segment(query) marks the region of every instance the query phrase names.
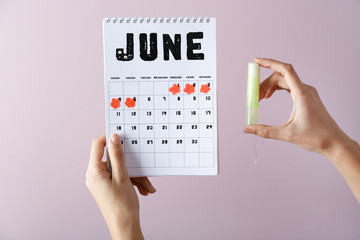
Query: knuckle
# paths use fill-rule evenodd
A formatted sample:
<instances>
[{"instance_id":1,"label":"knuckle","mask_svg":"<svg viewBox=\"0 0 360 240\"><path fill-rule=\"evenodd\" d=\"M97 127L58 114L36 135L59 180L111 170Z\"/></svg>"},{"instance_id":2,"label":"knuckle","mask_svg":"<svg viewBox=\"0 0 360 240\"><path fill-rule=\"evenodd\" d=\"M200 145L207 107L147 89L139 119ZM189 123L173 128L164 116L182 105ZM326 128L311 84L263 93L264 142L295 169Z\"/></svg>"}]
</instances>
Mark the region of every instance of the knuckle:
<instances>
[{"instance_id":1,"label":"knuckle","mask_svg":"<svg viewBox=\"0 0 360 240\"><path fill-rule=\"evenodd\" d=\"M315 94L318 95L318 92L316 88L312 86L310 86L311 91Z\"/></svg>"},{"instance_id":2,"label":"knuckle","mask_svg":"<svg viewBox=\"0 0 360 240\"><path fill-rule=\"evenodd\" d=\"M300 89L299 93L300 97L306 101L312 102L315 99L312 97L316 96L319 96L318 92L316 88L310 85L304 84L305 87L301 89Z\"/></svg>"},{"instance_id":3,"label":"knuckle","mask_svg":"<svg viewBox=\"0 0 360 240\"><path fill-rule=\"evenodd\" d=\"M270 138L270 131L266 128L264 128L260 130L260 135L264 138Z\"/></svg>"},{"instance_id":4,"label":"knuckle","mask_svg":"<svg viewBox=\"0 0 360 240\"><path fill-rule=\"evenodd\" d=\"M294 68L292 64L285 64L285 69L289 72L293 72L294 70Z\"/></svg>"},{"instance_id":5,"label":"knuckle","mask_svg":"<svg viewBox=\"0 0 360 240\"><path fill-rule=\"evenodd\" d=\"M274 77L276 77L278 79L283 76L282 74L278 72L274 72Z\"/></svg>"}]
</instances>

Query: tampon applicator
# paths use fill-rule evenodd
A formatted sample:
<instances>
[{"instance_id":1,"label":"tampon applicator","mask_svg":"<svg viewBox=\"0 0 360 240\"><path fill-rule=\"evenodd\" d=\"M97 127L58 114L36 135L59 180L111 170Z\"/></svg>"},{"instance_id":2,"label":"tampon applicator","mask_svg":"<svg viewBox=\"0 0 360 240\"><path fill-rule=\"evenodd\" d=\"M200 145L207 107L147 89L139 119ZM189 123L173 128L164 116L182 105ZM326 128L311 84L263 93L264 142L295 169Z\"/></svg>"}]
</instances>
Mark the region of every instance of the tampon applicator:
<instances>
[{"instance_id":1,"label":"tampon applicator","mask_svg":"<svg viewBox=\"0 0 360 240\"><path fill-rule=\"evenodd\" d=\"M254 62L252 62L248 64L247 89L246 106L247 109L246 114L246 126L249 125L257 124L257 120L259 103L259 96L260 74L260 68L258 64Z\"/></svg>"}]
</instances>

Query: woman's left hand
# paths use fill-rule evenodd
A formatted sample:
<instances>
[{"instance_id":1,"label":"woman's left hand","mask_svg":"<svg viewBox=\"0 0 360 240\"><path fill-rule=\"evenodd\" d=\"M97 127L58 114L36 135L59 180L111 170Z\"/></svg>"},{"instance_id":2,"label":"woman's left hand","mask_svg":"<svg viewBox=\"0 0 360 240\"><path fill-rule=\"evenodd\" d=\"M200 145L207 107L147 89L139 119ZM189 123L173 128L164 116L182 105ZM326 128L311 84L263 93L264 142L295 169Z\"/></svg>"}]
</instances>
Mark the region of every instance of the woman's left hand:
<instances>
[{"instance_id":1,"label":"woman's left hand","mask_svg":"<svg viewBox=\"0 0 360 240\"><path fill-rule=\"evenodd\" d=\"M133 185L137 187L140 193L145 196L156 191L147 177L135 178L130 178L124 162L123 151L119 135L113 134L109 140L108 150L112 166L112 173L107 171L106 163L101 160L104 154L104 150L106 143L105 135L93 140L89 163L86 175L86 184L97 203L103 215L111 233L113 239L141 239L143 238L140 226L139 215L139 201Z\"/></svg>"}]
</instances>

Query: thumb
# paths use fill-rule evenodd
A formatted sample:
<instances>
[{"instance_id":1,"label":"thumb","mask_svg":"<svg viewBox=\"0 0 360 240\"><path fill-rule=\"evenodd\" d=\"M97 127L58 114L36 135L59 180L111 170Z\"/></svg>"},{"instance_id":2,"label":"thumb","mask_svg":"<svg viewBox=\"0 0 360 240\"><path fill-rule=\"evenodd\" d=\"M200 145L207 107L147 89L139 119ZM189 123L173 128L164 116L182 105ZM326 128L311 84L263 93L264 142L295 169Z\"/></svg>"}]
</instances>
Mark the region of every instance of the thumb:
<instances>
[{"instance_id":1,"label":"thumb","mask_svg":"<svg viewBox=\"0 0 360 240\"><path fill-rule=\"evenodd\" d=\"M286 132L284 131L284 127L280 126L271 126L259 124L255 125L251 125L247 126L246 127L243 132L253 134L261 137L264 138L274 139L286 141Z\"/></svg>"},{"instance_id":2,"label":"thumb","mask_svg":"<svg viewBox=\"0 0 360 240\"><path fill-rule=\"evenodd\" d=\"M118 134L114 134L110 137L109 142L109 148L108 148L110 160L111 160L112 175L115 180L119 180L123 177L128 175L124 160L123 150L121 142L120 137Z\"/></svg>"}]
</instances>

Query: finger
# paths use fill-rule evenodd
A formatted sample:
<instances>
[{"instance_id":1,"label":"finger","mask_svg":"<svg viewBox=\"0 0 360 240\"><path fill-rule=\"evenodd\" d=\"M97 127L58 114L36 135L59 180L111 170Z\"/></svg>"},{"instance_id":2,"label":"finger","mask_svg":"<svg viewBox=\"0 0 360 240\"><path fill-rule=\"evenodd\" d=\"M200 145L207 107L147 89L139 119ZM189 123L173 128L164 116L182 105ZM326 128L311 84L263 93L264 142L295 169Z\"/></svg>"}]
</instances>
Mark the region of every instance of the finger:
<instances>
[{"instance_id":1,"label":"finger","mask_svg":"<svg viewBox=\"0 0 360 240\"><path fill-rule=\"evenodd\" d=\"M274 72L266 79L260 84L260 91L259 100L264 99L262 98L267 98L271 97L273 93L277 90L286 89L284 90L289 90L289 87L286 82L284 78L280 73L276 72Z\"/></svg>"},{"instance_id":2,"label":"finger","mask_svg":"<svg viewBox=\"0 0 360 240\"><path fill-rule=\"evenodd\" d=\"M147 190L140 184L135 184L135 185L138 189L140 194L144 196L147 196L149 194Z\"/></svg>"},{"instance_id":3,"label":"finger","mask_svg":"<svg viewBox=\"0 0 360 240\"><path fill-rule=\"evenodd\" d=\"M263 58L255 58L254 61L258 63L261 67L269 68L279 73L285 77L285 81L286 81L288 85L290 90L296 94L301 91L303 90L303 85L300 79L294 69L292 65L271 59Z\"/></svg>"},{"instance_id":4,"label":"finger","mask_svg":"<svg viewBox=\"0 0 360 240\"><path fill-rule=\"evenodd\" d=\"M138 178L131 178L131 180L134 185L139 184L146 190L150 193L155 193L157 191L155 187L151 184L150 180L146 177L140 177Z\"/></svg>"},{"instance_id":5,"label":"finger","mask_svg":"<svg viewBox=\"0 0 360 240\"><path fill-rule=\"evenodd\" d=\"M109 141L109 145L108 150L112 168L112 175L114 180L119 180L123 177L128 177L128 175L126 167L124 161L123 150L121 142L120 137L118 134L114 134L110 137Z\"/></svg>"},{"instance_id":6,"label":"finger","mask_svg":"<svg viewBox=\"0 0 360 240\"><path fill-rule=\"evenodd\" d=\"M274 87L267 91L265 96L263 97L266 98L270 98L276 90L281 90L283 89L277 86L274 86Z\"/></svg>"},{"instance_id":7,"label":"finger","mask_svg":"<svg viewBox=\"0 0 360 240\"><path fill-rule=\"evenodd\" d=\"M288 137L288 133L286 131L285 126L270 126L259 124L255 125L250 125L245 128L243 132L253 134L259 136L263 138L275 139L280 140L287 141Z\"/></svg>"},{"instance_id":8,"label":"finger","mask_svg":"<svg viewBox=\"0 0 360 240\"><path fill-rule=\"evenodd\" d=\"M278 61L273 59L267 58L255 58L254 61L257 62L260 66L274 70L276 72L278 72L285 76L286 75L291 73L295 71L294 70L291 64L286 63Z\"/></svg>"},{"instance_id":9,"label":"finger","mask_svg":"<svg viewBox=\"0 0 360 240\"><path fill-rule=\"evenodd\" d=\"M101 161L104 154L104 150L106 143L106 141L105 134L100 137L96 138L93 139L90 154L90 158L89 165L88 169L93 168L97 169L103 165L104 165L104 162Z\"/></svg>"},{"instance_id":10,"label":"finger","mask_svg":"<svg viewBox=\"0 0 360 240\"><path fill-rule=\"evenodd\" d=\"M289 90L289 87L284 78L281 74L277 72L274 72L260 84L260 88L266 92L275 86L279 86L280 88Z\"/></svg>"}]
</instances>

